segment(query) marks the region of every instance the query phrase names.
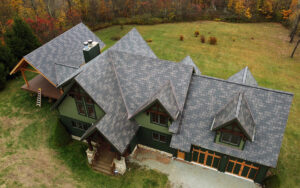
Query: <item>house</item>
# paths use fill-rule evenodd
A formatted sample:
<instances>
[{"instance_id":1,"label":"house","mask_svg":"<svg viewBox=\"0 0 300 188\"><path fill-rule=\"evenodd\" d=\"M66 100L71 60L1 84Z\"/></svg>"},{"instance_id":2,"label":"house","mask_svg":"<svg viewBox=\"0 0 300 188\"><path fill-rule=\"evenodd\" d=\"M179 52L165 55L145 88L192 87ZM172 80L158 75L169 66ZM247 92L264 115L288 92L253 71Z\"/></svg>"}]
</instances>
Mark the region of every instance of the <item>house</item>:
<instances>
[{"instance_id":1,"label":"house","mask_svg":"<svg viewBox=\"0 0 300 188\"><path fill-rule=\"evenodd\" d=\"M55 46L61 50L67 49L62 57L52 57L58 50L46 54L47 58L43 57L45 50L41 47L25 57L27 62L35 60L41 62L39 66L32 64L48 78L53 78L56 89L64 91L52 108L58 108L61 122L72 136L88 143L89 148L87 154L89 161L94 169L108 173L116 169L123 174L125 166L125 158L132 153L138 144L168 153L174 157L195 164L199 164L226 173L252 180L258 183L262 182L269 168L276 168L277 161L293 95L289 93L260 87L247 67L226 80L216 78L203 75L189 56L178 63L159 59L153 52L136 29L132 30L111 47L104 52L99 50L105 45L89 31L85 34L81 33L79 37L64 40L71 43L71 39L79 42L71 46L61 43L60 38L64 38L64 34L50 41L51 46ZM86 27L81 24L70 31ZM91 38L93 39L83 47L82 43ZM56 59L48 65L46 60ZM61 63L52 63L59 59ZM58 46L65 45L63 49ZM77 57L81 59L75 61Z\"/></svg>"}]
</instances>

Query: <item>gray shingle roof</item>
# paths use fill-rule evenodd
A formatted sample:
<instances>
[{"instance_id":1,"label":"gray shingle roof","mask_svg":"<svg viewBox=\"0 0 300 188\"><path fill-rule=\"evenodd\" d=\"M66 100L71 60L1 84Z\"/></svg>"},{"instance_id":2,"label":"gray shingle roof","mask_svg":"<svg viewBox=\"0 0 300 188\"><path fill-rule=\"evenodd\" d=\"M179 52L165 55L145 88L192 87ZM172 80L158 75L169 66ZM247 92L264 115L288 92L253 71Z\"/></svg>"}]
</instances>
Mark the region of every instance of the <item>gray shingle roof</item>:
<instances>
[{"instance_id":1,"label":"gray shingle roof","mask_svg":"<svg viewBox=\"0 0 300 188\"><path fill-rule=\"evenodd\" d=\"M156 56L143 38L138 31L134 28L129 32L116 43L109 49L113 50L129 53L137 55L145 56L154 58L158 58Z\"/></svg>"},{"instance_id":2,"label":"gray shingle roof","mask_svg":"<svg viewBox=\"0 0 300 188\"><path fill-rule=\"evenodd\" d=\"M128 117L132 117L132 115L136 113L137 109L147 102L150 98L152 96L161 88L163 84L169 81L171 82L173 93L178 104L180 111L182 111L186 98L190 81L192 74L192 67L187 65L180 64L172 62L148 57L110 50L111 55L114 60L118 79L121 90L122 97L123 97L128 114ZM173 110L176 111L177 109Z\"/></svg>"},{"instance_id":3,"label":"gray shingle roof","mask_svg":"<svg viewBox=\"0 0 300 188\"><path fill-rule=\"evenodd\" d=\"M201 71L200 70L193 61L190 56L185 57L181 62L178 63L182 63L188 65L193 66L195 73L195 75L201 75Z\"/></svg>"},{"instance_id":4,"label":"gray shingle roof","mask_svg":"<svg viewBox=\"0 0 300 188\"><path fill-rule=\"evenodd\" d=\"M161 105L162 105L172 118L174 120L176 120L179 113L180 112L179 107L176 100L175 95L173 91L173 88L170 81L167 81L166 84L163 84L162 87L158 88L157 92L152 96L140 107L134 112L132 116L133 116L144 110L146 108L151 104L152 104L157 100L159 101Z\"/></svg>"},{"instance_id":5,"label":"gray shingle roof","mask_svg":"<svg viewBox=\"0 0 300 188\"><path fill-rule=\"evenodd\" d=\"M106 113L104 117L97 123L96 127L121 153L125 150L130 141L137 131L138 127L134 120L129 120L130 114L136 114L150 101L158 99L169 113L175 118L180 110L182 110L185 100L192 73L192 67L171 62L133 54L116 51L109 49L84 66L79 74L75 78L76 81Z\"/></svg>"},{"instance_id":6,"label":"gray shingle roof","mask_svg":"<svg viewBox=\"0 0 300 188\"><path fill-rule=\"evenodd\" d=\"M258 85L255 79L248 68L249 67L246 67L240 71L229 78L228 77L228 81L239 83L251 85L256 86Z\"/></svg>"},{"instance_id":7,"label":"gray shingle roof","mask_svg":"<svg viewBox=\"0 0 300 188\"><path fill-rule=\"evenodd\" d=\"M80 23L62 34L53 39L47 43L28 54L24 58L31 64L41 72L52 82L57 85L69 74L78 68L84 62L83 51L83 42L91 39L95 41L99 42L100 48L103 48L105 45L94 33L87 28L84 24ZM56 65L64 66L62 71L59 69L63 67L57 67Z\"/></svg>"},{"instance_id":8,"label":"gray shingle roof","mask_svg":"<svg viewBox=\"0 0 300 188\"><path fill-rule=\"evenodd\" d=\"M271 90L259 87L255 87L204 76L193 76L190 87L189 92L183 114L182 122L179 134L174 134L171 141L171 147L189 152L192 144L208 149L271 167L275 167L276 165L286 124L293 95L289 93ZM232 97L243 91L256 124L255 131L255 138L253 142L246 142L244 149L241 150L215 143L214 140L215 136L215 132L210 130L211 125L213 121L216 112L223 108L232 98Z\"/></svg>"},{"instance_id":9,"label":"gray shingle roof","mask_svg":"<svg viewBox=\"0 0 300 188\"><path fill-rule=\"evenodd\" d=\"M96 124L97 129L101 132L120 153L123 153L138 129L138 126L134 120L127 120L127 113L120 91L113 63L112 58L108 53L103 53L102 55L97 57L97 61L90 62L90 65L79 74L75 79L76 81L91 97L105 112L104 117L99 121Z\"/></svg>"},{"instance_id":10,"label":"gray shingle roof","mask_svg":"<svg viewBox=\"0 0 300 188\"><path fill-rule=\"evenodd\" d=\"M234 97L230 102L217 113L214 119L212 126L212 130L215 130L220 128L232 121L235 120L238 122L246 137L253 142L255 130L255 123L253 119L251 111L248 105L244 95L243 93L240 93Z\"/></svg>"}]
</instances>

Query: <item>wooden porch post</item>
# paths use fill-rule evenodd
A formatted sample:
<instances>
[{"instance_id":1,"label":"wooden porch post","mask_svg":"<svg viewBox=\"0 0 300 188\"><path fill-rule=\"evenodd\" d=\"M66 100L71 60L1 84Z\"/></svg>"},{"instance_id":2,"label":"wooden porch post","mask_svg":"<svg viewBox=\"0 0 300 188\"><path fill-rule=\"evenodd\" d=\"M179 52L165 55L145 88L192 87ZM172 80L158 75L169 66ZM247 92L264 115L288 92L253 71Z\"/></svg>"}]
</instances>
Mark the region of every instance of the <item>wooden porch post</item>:
<instances>
[{"instance_id":1,"label":"wooden porch post","mask_svg":"<svg viewBox=\"0 0 300 188\"><path fill-rule=\"evenodd\" d=\"M28 80L27 82L26 76L23 69L22 71L21 69L21 73L25 82L27 86L28 87L29 87Z\"/></svg>"},{"instance_id":2,"label":"wooden porch post","mask_svg":"<svg viewBox=\"0 0 300 188\"><path fill-rule=\"evenodd\" d=\"M89 138L87 138L88 146L89 150L92 151L93 151L93 147L91 143L91 139Z\"/></svg>"}]
</instances>

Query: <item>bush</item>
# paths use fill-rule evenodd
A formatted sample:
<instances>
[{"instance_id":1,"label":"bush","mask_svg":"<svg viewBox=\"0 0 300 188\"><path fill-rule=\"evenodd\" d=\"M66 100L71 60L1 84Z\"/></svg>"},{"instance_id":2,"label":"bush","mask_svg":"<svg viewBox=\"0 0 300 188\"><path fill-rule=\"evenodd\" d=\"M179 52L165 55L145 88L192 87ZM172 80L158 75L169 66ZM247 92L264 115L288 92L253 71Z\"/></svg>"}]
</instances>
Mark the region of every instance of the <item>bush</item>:
<instances>
[{"instance_id":1,"label":"bush","mask_svg":"<svg viewBox=\"0 0 300 188\"><path fill-rule=\"evenodd\" d=\"M202 43L205 43L205 36L201 35L201 38L200 39Z\"/></svg>"},{"instance_id":2,"label":"bush","mask_svg":"<svg viewBox=\"0 0 300 188\"><path fill-rule=\"evenodd\" d=\"M184 36L182 35L180 35L180 39L179 37L180 41L182 41L184 40Z\"/></svg>"},{"instance_id":3,"label":"bush","mask_svg":"<svg viewBox=\"0 0 300 188\"><path fill-rule=\"evenodd\" d=\"M121 37L119 36L113 36L112 35L111 40L117 41L120 40Z\"/></svg>"},{"instance_id":4,"label":"bush","mask_svg":"<svg viewBox=\"0 0 300 188\"><path fill-rule=\"evenodd\" d=\"M197 37L198 37L200 33L198 32L200 31L195 31L194 36Z\"/></svg>"},{"instance_id":5,"label":"bush","mask_svg":"<svg viewBox=\"0 0 300 188\"><path fill-rule=\"evenodd\" d=\"M217 40L216 37L210 37L209 43L212 45L216 45L217 44Z\"/></svg>"},{"instance_id":6,"label":"bush","mask_svg":"<svg viewBox=\"0 0 300 188\"><path fill-rule=\"evenodd\" d=\"M266 188L279 188L280 186L280 180L277 175L272 175L264 179L263 184L264 184Z\"/></svg>"},{"instance_id":7,"label":"bush","mask_svg":"<svg viewBox=\"0 0 300 188\"><path fill-rule=\"evenodd\" d=\"M152 39L147 39L146 42L151 43L152 41Z\"/></svg>"}]
</instances>

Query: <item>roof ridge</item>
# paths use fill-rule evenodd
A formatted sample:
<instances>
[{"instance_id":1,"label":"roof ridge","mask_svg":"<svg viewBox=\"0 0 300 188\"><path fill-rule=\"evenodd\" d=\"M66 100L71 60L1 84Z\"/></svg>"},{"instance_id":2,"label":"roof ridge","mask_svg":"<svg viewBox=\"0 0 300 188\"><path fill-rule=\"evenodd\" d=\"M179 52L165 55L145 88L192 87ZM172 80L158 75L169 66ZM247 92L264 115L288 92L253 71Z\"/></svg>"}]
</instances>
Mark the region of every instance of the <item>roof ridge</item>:
<instances>
[{"instance_id":1,"label":"roof ridge","mask_svg":"<svg viewBox=\"0 0 300 188\"><path fill-rule=\"evenodd\" d=\"M246 66L244 70L243 78L242 83L245 84L246 83L246 79L248 71L248 67Z\"/></svg>"},{"instance_id":2,"label":"roof ridge","mask_svg":"<svg viewBox=\"0 0 300 188\"><path fill-rule=\"evenodd\" d=\"M120 85L120 83L117 71L116 70L113 59L111 57L109 52L108 55L108 56L111 61L110 64L112 64L113 70L115 74L117 81L119 90L120 90L121 97L122 99L127 112L127 113L128 118L130 114L129 113L128 107L127 107L126 103L122 89Z\"/></svg>"},{"instance_id":3,"label":"roof ridge","mask_svg":"<svg viewBox=\"0 0 300 188\"><path fill-rule=\"evenodd\" d=\"M242 98L242 94L240 91L239 95L239 99L238 100L236 112L235 117L236 115L237 119L240 111L241 102Z\"/></svg>"},{"instance_id":4,"label":"roof ridge","mask_svg":"<svg viewBox=\"0 0 300 188\"><path fill-rule=\"evenodd\" d=\"M201 75L191 75L194 77L201 77L203 78L215 80L229 83L243 86L253 88L269 91L277 93L285 94L289 95L294 96L294 94L290 92L287 92L279 90L272 89L266 88L259 86L248 85L246 84L238 83L231 81L226 80L219 78L209 76Z\"/></svg>"},{"instance_id":5,"label":"roof ridge","mask_svg":"<svg viewBox=\"0 0 300 188\"><path fill-rule=\"evenodd\" d=\"M183 110L183 106L182 109L179 107L179 104L176 97L175 93L175 89L171 80L169 80L170 88L171 86L172 93L175 99L176 105L180 112L181 111Z\"/></svg>"}]
</instances>

